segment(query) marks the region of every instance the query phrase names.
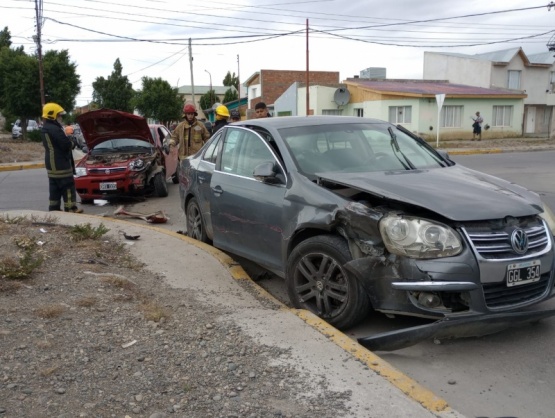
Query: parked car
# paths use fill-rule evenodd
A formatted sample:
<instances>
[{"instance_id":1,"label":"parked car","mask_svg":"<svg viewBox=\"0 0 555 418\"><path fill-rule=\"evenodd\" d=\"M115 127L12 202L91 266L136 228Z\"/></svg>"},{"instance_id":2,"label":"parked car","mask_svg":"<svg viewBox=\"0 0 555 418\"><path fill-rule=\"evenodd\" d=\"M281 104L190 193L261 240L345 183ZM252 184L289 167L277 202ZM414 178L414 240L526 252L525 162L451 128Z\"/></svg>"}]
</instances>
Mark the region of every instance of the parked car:
<instances>
[{"instance_id":1,"label":"parked car","mask_svg":"<svg viewBox=\"0 0 555 418\"><path fill-rule=\"evenodd\" d=\"M175 185L178 183L177 171L178 155L177 147L169 148L168 143L171 133L165 125L159 124L150 124L149 126L152 136L155 140L157 146L163 150L163 156L166 173Z\"/></svg>"},{"instance_id":2,"label":"parked car","mask_svg":"<svg viewBox=\"0 0 555 418\"><path fill-rule=\"evenodd\" d=\"M398 314L440 319L472 318L476 325L491 316L508 314L554 297L554 215L542 202L537 194L509 182L460 166L402 127L378 120L353 117L314 116L269 118L242 121L227 126L211 138L197 154L181 161L178 169L181 203L186 215L188 235L252 261L285 279L291 303L297 308L307 309L338 328L349 328L366 318L371 308L389 315Z\"/></svg>"},{"instance_id":3,"label":"parked car","mask_svg":"<svg viewBox=\"0 0 555 418\"><path fill-rule=\"evenodd\" d=\"M81 114L77 119L87 146L87 153L76 166L76 173L75 177L76 189L84 203L99 198L108 198L125 196L142 195L153 193L160 197L166 197L168 193L163 153L151 135L150 129L146 121L143 117L119 111L107 109L101 109Z\"/></svg>"},{"instance_id":4,"label":"parked car","mask_svg":"<svg viewBox=\"0 0 555 418\"><path fill-rule=\"evenodd\" d=\"M20 119L17 119L15 123L13 124L12 133L12 137L13 139L17 139L21 137L22 135L22 130L21 123ZM34 120L28 120L27 123L27 132L31 132L40 129L40 127L38 123Z\"/></svg>"}]
</instances>

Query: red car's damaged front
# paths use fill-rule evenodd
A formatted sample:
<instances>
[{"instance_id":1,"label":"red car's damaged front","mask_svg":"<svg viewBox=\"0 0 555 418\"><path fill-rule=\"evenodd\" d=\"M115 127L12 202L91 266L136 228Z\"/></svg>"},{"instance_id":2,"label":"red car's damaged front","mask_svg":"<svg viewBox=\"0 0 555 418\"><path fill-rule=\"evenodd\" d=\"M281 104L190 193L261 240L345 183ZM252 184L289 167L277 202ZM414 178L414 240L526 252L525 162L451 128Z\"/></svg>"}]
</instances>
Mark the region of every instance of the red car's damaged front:
<instances>
[{"instance_id":1,"label":"red car's damaged front","mask_svg":"<svg viewBox=\"0 0 555 418\"><path fill-rule=\"evenodd\" d=\"M161 197L168 196L165 170L161 151L152 138L150 130L145 119L139 116L123 112L107 109L101 109L80 115L77 120L81 127L88 150L86 155L76 166L76 173L75 177L76 189L82 201L89 201L96 198L104 198L134 195L141 195L152 192Z\"/></svg>"}]
</instances>

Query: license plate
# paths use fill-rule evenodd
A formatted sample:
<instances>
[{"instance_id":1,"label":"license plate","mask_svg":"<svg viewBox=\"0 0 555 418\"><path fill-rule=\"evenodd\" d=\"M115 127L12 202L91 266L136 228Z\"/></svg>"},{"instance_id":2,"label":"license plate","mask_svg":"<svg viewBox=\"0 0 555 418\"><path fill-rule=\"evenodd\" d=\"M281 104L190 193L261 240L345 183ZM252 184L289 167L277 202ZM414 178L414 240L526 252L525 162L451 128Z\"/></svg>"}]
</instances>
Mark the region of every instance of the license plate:
<instances>
[{"instance_id":1,"label":"license plate","mask_svg":"<svg viewBox=\"0 0 555 418\"><path fill-rule=\"evenodd\" d=\"M101 191L112 190L117 190L117 183L115 182L102 182L104 183L100 183L100 189Z\"/></svg>"},{"instance_id":2,"label":"license plate","mask_svg":"<svg viewBox=\"0 0 555 418\"><path fill-rule=\"evenodd\" d=\"M527 262L519 263L515 263L508 265L506 279L508 287L511 287L531 283L536 282L540 280L541 270L541 260L534 260Z\"/></svg>"}]
</instances>

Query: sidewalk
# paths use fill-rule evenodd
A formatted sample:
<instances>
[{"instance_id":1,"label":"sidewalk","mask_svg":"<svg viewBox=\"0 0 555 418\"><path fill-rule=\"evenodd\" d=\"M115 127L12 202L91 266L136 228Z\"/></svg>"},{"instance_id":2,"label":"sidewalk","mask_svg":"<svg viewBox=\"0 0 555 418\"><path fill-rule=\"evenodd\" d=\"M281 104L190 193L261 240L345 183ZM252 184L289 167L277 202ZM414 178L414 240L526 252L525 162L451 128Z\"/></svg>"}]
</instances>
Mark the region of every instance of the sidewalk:
<instances>
[{"instance_id":1,"label":"sidewalk","mask_svg":"<svg viewBox=\"0 0 555 418\"><path fill-rule=\"evenodd\" d=\"M102 223L110 229L109 233L116 237L123 228L129 235L140 235L141 239L129 247L130 252L144 262L150 271L163 277L173 288L190 289L193 293L202 295L203 302L209 306L221 306L224 300L228 313L224 319L230 321L256 341L268 346L286 349L290 354L285 358L280 357L280 361L286 361L306 377L307 382L318 382L332 390L347 391L349 395L346 401L351 417L442 417L457 418L463 416L448 406L447 402L409 378L389 364L348 337L306 311L287 308L253 282L239 265L226 255L215 248L171 231L124 221L89 215L80 215L60 212L56 214L60 224L69 225L89 223L95 227ZM13 211L5 213L10 216L20 215L42 217L46 213L35 211ZM310 390L308 386L302 390Z\"/></svg>"}]
</instances>

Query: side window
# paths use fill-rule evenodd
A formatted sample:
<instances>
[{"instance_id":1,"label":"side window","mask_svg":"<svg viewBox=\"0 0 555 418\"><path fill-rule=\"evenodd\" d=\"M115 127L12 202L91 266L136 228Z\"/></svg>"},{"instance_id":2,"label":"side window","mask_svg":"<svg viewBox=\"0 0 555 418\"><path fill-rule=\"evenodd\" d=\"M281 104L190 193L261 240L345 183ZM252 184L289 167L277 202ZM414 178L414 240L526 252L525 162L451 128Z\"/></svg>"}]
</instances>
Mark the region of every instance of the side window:
<instances>
[{"instance_id":1,"label":"side window","mask_svg":"<svg viewBox=\"0 0 555 418\"><path fill-rule=\"evenodd\" d=\"M214 164L216 163L217 155L218 143L220 142L221 136L222 136L220 131L213 139L212 139L205 152L203 158L203 160Z\"/></svg>"},{"instance_id":2,"label":"side window","mask_svg":"<svg viewBox=\"0 0 555 418\"><path fill-rule=\"evenodd\" d=\"M258 136L252 132L244 130L231 130L225 140L223 148L221 167L224 172L235 174L242 176L253 178L253 172L255 167L261 163L267 161L275 161L275 158L265 142Z\"/></svg>"}]
</instances>

